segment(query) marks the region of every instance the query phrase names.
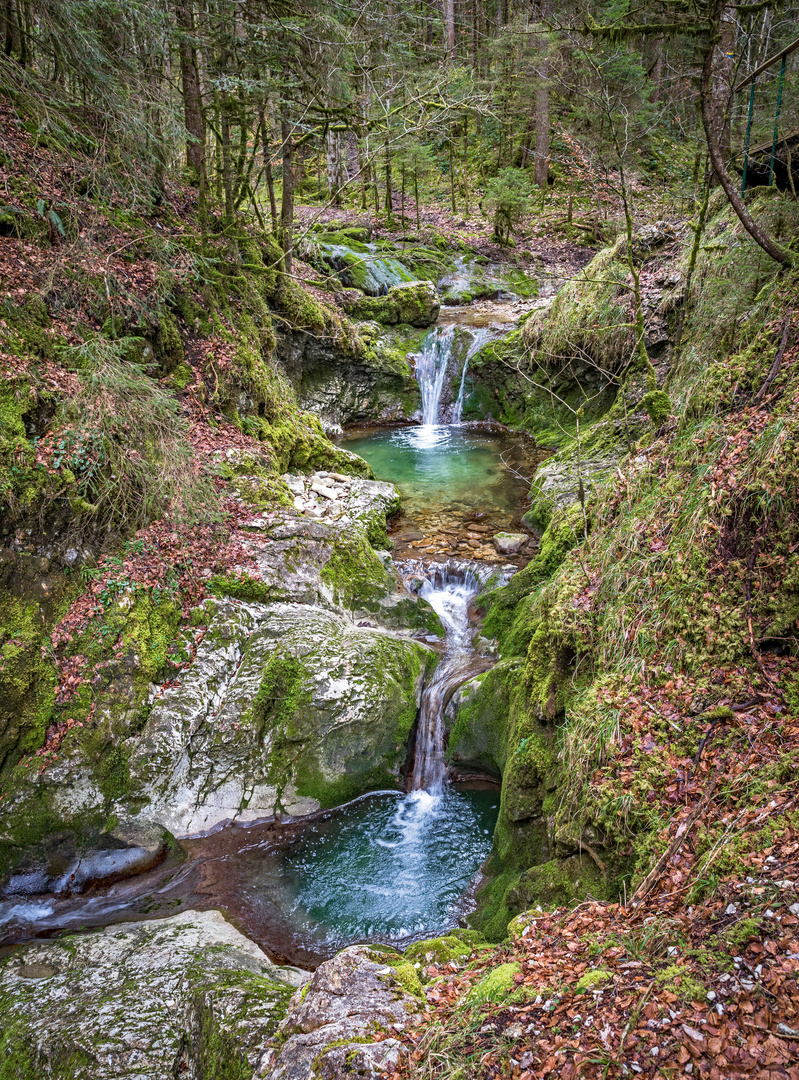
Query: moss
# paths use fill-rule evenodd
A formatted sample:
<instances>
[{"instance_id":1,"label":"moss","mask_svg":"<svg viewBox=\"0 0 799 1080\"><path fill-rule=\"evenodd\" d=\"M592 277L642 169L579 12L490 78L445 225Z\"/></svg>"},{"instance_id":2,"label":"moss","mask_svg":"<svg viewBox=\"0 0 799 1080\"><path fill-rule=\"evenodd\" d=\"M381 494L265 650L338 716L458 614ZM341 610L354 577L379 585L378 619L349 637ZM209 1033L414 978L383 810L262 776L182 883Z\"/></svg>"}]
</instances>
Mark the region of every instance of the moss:
<instances>
[{"instance_id":1,"label":"moss","mask_svg":"<svg viewBox=\"0 0 799 1080\"><path fill-rule=\"evenodd\" d=\"M500 1004L514 987L516 977L521 971L521 964L517 962L509 962L495 967L479 981L471 986L465 998L466 1004Z\"/></svg>"},{"instance_id":2,"label":"moss","mask_svg":"<svg viewBox=\"0 0 799 1080\"><path fill-rule=\"evenodd\" d=\"M208 579L208 590L216 596L231 596L245 601L265 603L272 599L272 593L268 586L264 583L243 572L239 572L235 574L215 575Z\"/></svg>"},{"instance_id":3,"label":"moss","mask_svg":"<svg viewBox=\"0 0 799 1080\"><path fill-rule=\"evenodd\" d=\"M655 977L660 987L671 992L682 1002L697 1002L706 1003L706 987L683 967L674 963L658 973Z\"/></svg>"},{"instance_id":4,"label":"moss","mask_svg":"<svg viewBox=\"0 0 799 1080\"><path fill-rule=\"evenodd\" d=\"M758 935L760 927L758 920L748 917L739 920L727 928L719 935L719 939L729 951L741 951L753 937Z\"/></svg>"},{"instance_id":5,"label":"moss","mask_svg":"<svg viewBox=\"0 0 799 1080\"><path fill-rule=\"evenodd\" d=\"M335 602L349 609L378 610L380 602L390 591L394 591L395 583L365 537L347 534L341 538L334 548L328 561L321 571L322 580L332 588Z\"/></svg>"},{"instance_id":6,"label":"moss","mask_svg":"<svg viewBox=\"0 0 799 1080\"><path fill-rule=\"evenodd\" d=\"M386 326L401 324L417 327L429 327L435 322L439 307L437 296L434 288L427 282L409 282L391 287L385 296L365 296L349 302L348 311L355 318L374 321Z\"/></svg>"},{"instance_id":7,"label":"moss","mask_svg":"<svg viewBox=\"0 0 799 1080\"><path fill-rule=\"evenodd\" d=\"M180 362L172 373L172 383L175 389L182 392L194 379L194 372L190 365L185 362Z\"/></svg>"},{"instance_id":8,"label":"moss","mask_svg":"<svg viewBox=\"0 0 799 1080\"><path fill-rule=\"evenodd\" d=\"M416 963L421 964L420 977L427 981L426 968L430 966L440 966L452 963L462 966L469 958L473 950L472 943L450 934L441 937L422 941L413 944L406 949L404 955L410 966Z\"/></svg>"},{"instance_id":9,"label":"moss","mask_svg":"<svg viewBox=\"0 0 799 1080\"><path fill-rule=\"evenodd\" d=\"M612 972L602 969L592 969L585 972L579 979L574 988L576 993L587 993L595 989L601 987L605 982L612 981L613 977Z\"/></svg>"},{"instance_id":10,"label":"moss","mask_svg":"<svg viewBox=\"0 0 799 1080\"><path fill-rule=\"evenodd\" d=\"M672 405L668 394L661 390L651 390L645 394L641 401L641 405L646 411L656 428L660 427L668 418L671 413Z\"/></svg>"},{"instance_id":11,"label":"moss","mask_svg":"<svg viewBox=\"0 0 799 1080\"><path fill-rule=\"evenodd\" d=\"M465 762L501 775L505 767L507 755L508 728L512 699L518 685L520 661L513 659L501 662L460 689L462 694L467 694L458 709L455 721L450 729L446 752L447 760L451 762Z\"/></svg>"},{"instance_id":12,"label":"moss","mask_svg":"<svg viewBox=\"0 0 799 1080\"><path fill-rule=\"evenodd\" d=\"M537 625L527 598L553 577L569 553L583 538L584 524L581 506L575 504L553 516L542 537L536 555L522 570L515 574L507 586L483 593L476 599L476 603L486 608L487 612L483 627L483 635L497 637L502 656L526 654Z\"/></svg>"}]
</instances>

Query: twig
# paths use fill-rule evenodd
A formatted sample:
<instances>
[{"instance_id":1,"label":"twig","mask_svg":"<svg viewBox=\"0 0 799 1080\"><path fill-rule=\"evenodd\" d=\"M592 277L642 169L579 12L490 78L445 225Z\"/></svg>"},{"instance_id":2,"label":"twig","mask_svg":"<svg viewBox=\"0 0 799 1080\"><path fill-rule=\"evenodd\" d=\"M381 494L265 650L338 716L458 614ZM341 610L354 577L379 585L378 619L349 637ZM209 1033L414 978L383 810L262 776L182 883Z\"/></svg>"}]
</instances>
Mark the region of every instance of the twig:
<instances>
[{"instance_id":1,"label":"twig","mask_svg":"<svg viewBox=\"0 0 799 1080\"><path fill-rule=\"evenodd\" d=\"M791 323L791 314L789 313L785 318L781 342L773 363L768 375L765 381L753 400L754 404L759 404L778 373L786 348L788 334Z\"/></svg>"},{"instance_id":2,"label":"twig","mask_svg":"<svg viewBox=\"0 0 799 1080\"><path fill-rule=\"evenodd\" d=\"M630 899L630 904L641 902L650 890L664 868L683 844L695 822L708 805L716 782L716 771L707 782L701 799L686 821L678 827L676 834L670 845L632 895Z\"/></svg>"}]
</instances>

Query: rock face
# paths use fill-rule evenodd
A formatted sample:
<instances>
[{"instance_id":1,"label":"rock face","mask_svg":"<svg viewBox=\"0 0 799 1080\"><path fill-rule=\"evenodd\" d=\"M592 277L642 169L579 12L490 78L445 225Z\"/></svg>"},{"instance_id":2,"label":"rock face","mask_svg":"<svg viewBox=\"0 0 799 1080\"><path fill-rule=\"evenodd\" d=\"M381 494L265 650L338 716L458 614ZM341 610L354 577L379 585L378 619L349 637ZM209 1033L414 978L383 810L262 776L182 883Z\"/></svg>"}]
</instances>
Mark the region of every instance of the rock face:
<instances>
[{"instance_id":1,"label":"rock face","mask_svg":"<svg viewBox=\"0 0 799 1080\"><path fill-rule=\"evenodd\" d=\"M413 970L410 964L384 963L380 954L363 946L351 946L318 968L307 987L293 998L278 1033L286 1040L278 1051L268 1056L257 1076L273 1080L336 1080L348 1076L377 1079L382 1073L394 1071L400 1046L390 1033L402 1029L421 1009L421 997L408 992L399 973L405 969Z\"/></svg>"},{"instance_id":2,"label":"rock face","mask_svg":"<svg viewBox=\"0 0 799 1080\"><path fill-rule=\"evenodd\" d=\"M345 359L326 342L313 335L298 330L279 336L278 350L281 366L291 380L301 407L319 416L328 431L340 430L342 425L365 421L410 419L419 406L418 386L404 353L393 348L381 338L381 327L360 327L361 338L365 343L365 354L362 360Z\"/></svg>"},{"instance_id":3,"label":"rock face","mask_svg":"<svg viewBox=\"0 0 799 1080\"><path fill-rule=\"evenodd\" d=\"M248 527L250 553L256 566L211 582L216 595L194 611L200 629L185 631L187 663L166 686L151 685L149 714L142 720L120 686L115 695L98 695L94 724L88 733L76 728L62 744L58 759L40 771L32 771L0 806L0 839L15 846L27 874L52 883L51 856L28 847L29 823L45 817L51 833L68 828L78 838L67 859L88 868L85 852L93 849L94 878L123 872L125 860L153 861L142 843L110 839L104 824L109 818L151 823L181 838L235 820L264 819L276 814L300 815L344 802L366 791L398 786L424 681L438 657L420 637L436 641L443 631L430 605L407 591L388 553L372 546L386 544L386 517L399 503L393 485L321 471L309 476L284 476L296 506L251 517ZM113 745L113 788L107 784L108 764L97 751Z\"/></svg>"},{"instance_id":4,"label":"rock face","mask_svg":"<svg viewBox=\"0 0 799 1080\"><path fill-rule=\"evenodd\" d=\"M279 604L268 606L221 602L191 669L178 687L164 691L131 753L131 787L149 800L147 814L181 837L232 820L252 820L278 813L303 814L344 801L371 788L396 785L405 756L405 744L414 723L429 654L421 644L377 629L356 627L346 616L307 605Z\"/></svg>"},{"instance_id":5,"label":"rock face","mask_svg":"<svg viewBox=\"0 0 799 1080\"><path fill-rule=\"evenodd\" d=\"M172 1080L177 1076L195 1080L206 1077L250 1078L259 1068L267 1043L285 1014L290 995L309 978L305 972L274 965L256 945L235 930L217 911L188 912L166 919L113 926L100 931L27 946L0 961L0 1073L21 1078L46 1076L52 1080ZM5 1073L5 1064L13 1062L14 1073Z\"/></svg>"}]
</instances>

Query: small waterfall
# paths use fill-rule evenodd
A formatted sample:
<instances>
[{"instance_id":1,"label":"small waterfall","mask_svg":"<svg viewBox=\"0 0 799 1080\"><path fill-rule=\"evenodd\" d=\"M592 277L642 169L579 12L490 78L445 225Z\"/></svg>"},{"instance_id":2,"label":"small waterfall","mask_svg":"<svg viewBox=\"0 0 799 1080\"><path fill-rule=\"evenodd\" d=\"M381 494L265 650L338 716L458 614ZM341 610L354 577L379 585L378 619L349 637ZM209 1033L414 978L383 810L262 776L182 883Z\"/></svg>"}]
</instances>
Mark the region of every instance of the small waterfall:
<instances>
[{"instance_id":1,"label":"small waterfall","mask_svg":"<svg viewBox=\"0 0 799 1080\"><path fill-rule=\"evenodd\" d=\"M423 342L422 350L416 361L416 377L421 391L423 425L433 425L438 423L439 405L449 360L455 335L455 326L447 326L433 329Z\"/></svg>"},{"instance_id":2,"label":"small waterfall","mask_svg":"<svg viewBox=\"0 0 799 1080\"><path fill-rule=\"evenodd\" d=\"M480 588L480 581L468 566L448 563L428 565L426 579L418 592L436 611L445 629L445 652L423 694L418 722L414 766L411 782L411 791L425 791L433 795L440 795L444 788L446 773L444 758L444 730L443 707L448 690L466 680L474 671L478 659L472 647L467 607Z\"/></svg>"},{"instance_id":3,"label":"small waterfall","mask_svg":"<svg viewBox=\"0 0 799 1080\"><path fill-rule=\"evenodd\" d=\"M489 340L497 333L491 327L482 327L480 328L468 328L472 341L467 351L462 370L458 396L453 407L452 422L460 425L465 392L465 383L469 359Z\"/></svg>"}]
</instances>

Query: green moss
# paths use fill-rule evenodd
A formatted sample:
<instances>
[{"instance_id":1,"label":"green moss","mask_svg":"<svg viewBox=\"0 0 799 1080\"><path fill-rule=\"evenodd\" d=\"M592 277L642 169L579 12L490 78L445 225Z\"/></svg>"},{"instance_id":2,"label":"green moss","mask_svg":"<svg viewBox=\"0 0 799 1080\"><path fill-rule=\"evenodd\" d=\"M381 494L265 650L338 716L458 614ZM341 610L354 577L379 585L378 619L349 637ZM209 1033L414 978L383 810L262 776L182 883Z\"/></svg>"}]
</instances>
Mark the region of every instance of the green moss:
<instances>
[{"instance_id":1,"label":"green moss","mask_svg":"<svg viewBox=\"0 0 799 1080\"><path fill-rule=\"evenodd\" d=\"M521 971L521 964L517 962L509 962L496 967L469 989L465 1000L467 1004L500 1004L514 987L515 983L515 978Z\"/></svg>"},{"instance_id":2,"label":"green moss","mask_svg":"<svg viewBox=\"0 0 799 1080\"><path fill-rule=\"evenodd\" d=\"M243 572L233 574L215 575L208 579L208 591L218 596L231 596L245 601L265 603L272 599L271 589L262 582Z\"/></svg>"},{"instance_id":3,"label":"green moss","mask_svg":"<svg viewBox=\"0 0 799 1080\"><path fill-rule=\"evenodd\" d=\"M575 504L553 516L542 536L536 555L522 570L515 574L507 586L481 594L475 601L487 609L483 630L484 635L497 638L502 656L526 654L538 622L532 612L529 598L554 576L570 551L583 539L584 525L581 506Z\"/></svg>"},{"instance_id":4,"label":"green moss","mask_svg":"<svg viewBox=\"0 0 799 1080\"><path fill-rule=\"evenodd\" d=\"M706 987L683 967L674 963L658 973L655 977L660 987L671 992L682 1002L700 1002L705 1004L707 991Z\"/></svg>"},{"instance_id":5,"label":"green moss","mask_svg":"<svg viewBox=\"0 0 799 1080\"><path fill-rule=\"evenodd\" d=\"M758 920L748 917L739 920L724 930L719 936L720 940L729 951L741 951L749 941L759 933L760 927Z\"/></svg>"},{"instance_id":6,"label":"green moss","mask_svg":"<svg viewBox=\"0 0 799 1080\"><path fill-rule=\"evenodd\" d=\"M172 383L176 390L183 391L194 380L194 370L185 362L180 362L172 373Z\"/></svg>"},{"instance_id":7,"label":"green moss","mask_svg":"<svg viewBox=\"0 0 799 1080\"><path fill-rule=\"evenodd\" d=\"M322 580L332 588L335 602L349 609L377 610L380 602L390 591L394 591L395 584L365 536L353 536L348 534L341 537L333 549L330 558L321 571Z\"/></svg>"},{"instance_id":8,"label":"green moss","mask_svg":"<svg viewBox=\"0 0 799 1080\"><path fill-rule=\"evenodd\" d=\"M612 981L613 977L612 972L602 969L592 969L585 972L576 983L574 988L576 993L587 993L607 982Z\"/></svg>"},{"instance_id":9,"label":"green moss","mask_svg":"<svg viewBox=\"0 0 799 1080\"><path fill-rule=\"evenodd\" d=\"M672 404L668 394L661 390L653 390L646 393L642 399L641 404L646 411L652 421L654 426L658 428L666 421L671 413Z\"/></svg>"},{"instance_id":10,"label":"green moss","mask_svg":"<svg viewBox=\"0 0 799 1080\"><path fill-rule=\"evenodd\" d=\"M417 978L421 977L425 981L429 981L425 971L428 966L440 966L452 963L462 966L467 962L473 951L472 943L450 934L441 937L422 941L413 944L406 949L404 955L410 966L416 963L421 964L420 974Z\"/></svg>"}]
</instances>

